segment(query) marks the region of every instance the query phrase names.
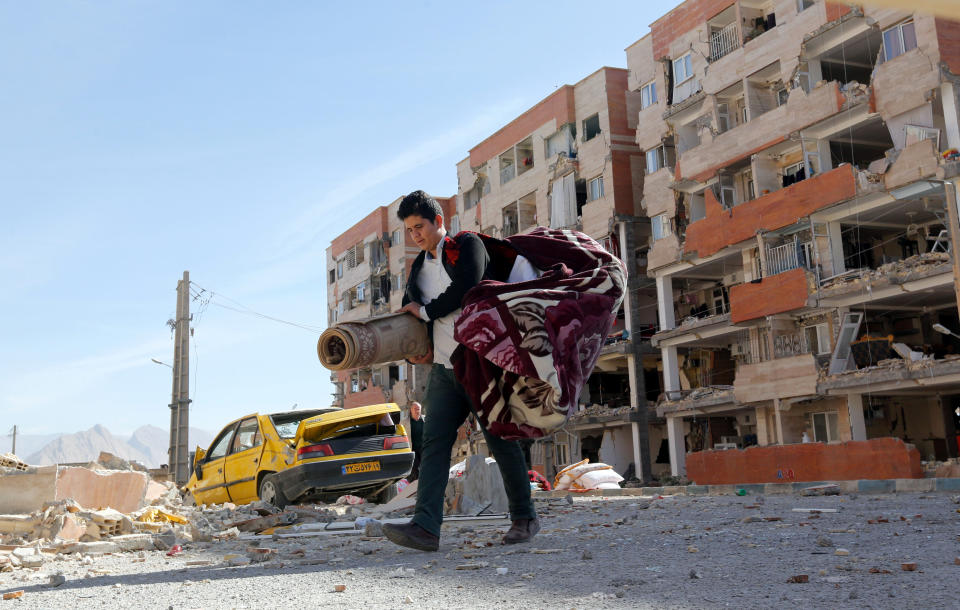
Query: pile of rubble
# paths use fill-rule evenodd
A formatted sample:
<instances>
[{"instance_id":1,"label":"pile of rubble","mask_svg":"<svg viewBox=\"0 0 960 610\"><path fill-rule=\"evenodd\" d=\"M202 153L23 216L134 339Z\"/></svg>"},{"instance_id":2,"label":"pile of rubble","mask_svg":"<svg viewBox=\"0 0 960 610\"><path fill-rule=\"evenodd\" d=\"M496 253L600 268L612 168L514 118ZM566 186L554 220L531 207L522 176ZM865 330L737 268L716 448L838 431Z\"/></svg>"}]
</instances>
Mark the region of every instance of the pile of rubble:
<instances>
[{"instance_id":1,"label":"pile of rubble","mask_svg":"<svg viewBox=\"0 0 960 610\"><path fill-rule=\"evenodd\" d=\"M853 287L874 286L879 282L897 284L924 277L933 273L941 273L940 267L951 263L949 254L942 252L929 252L912 256L902 260L884 264L876 269L863 269L850 272L827 281L821 287L821 293L826 296L836 293L849 291Z\"/></svg>"},{"instance_id":2,"label":"pile of rubble","mask_svg":"<svg viewBox=\"0 0 960 610\"><path fill-rule=\"evenodd\" d=\"M617 416L626 414L634 410L634 406L629 405L613 408L608 407L605 405L595 403L582 409L572 414L570 419L577 419L589 417L606 416Z\"/></svg>"}]
</instances>

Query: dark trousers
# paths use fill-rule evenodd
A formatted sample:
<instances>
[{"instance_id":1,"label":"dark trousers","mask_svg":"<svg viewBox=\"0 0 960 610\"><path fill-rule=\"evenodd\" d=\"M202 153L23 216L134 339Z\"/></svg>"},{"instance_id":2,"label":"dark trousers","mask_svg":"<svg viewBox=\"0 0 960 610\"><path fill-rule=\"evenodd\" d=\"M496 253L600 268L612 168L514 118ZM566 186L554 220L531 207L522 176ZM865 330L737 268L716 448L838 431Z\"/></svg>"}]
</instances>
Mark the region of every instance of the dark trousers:
<instances>
[{"instance_id":1,"label":"dark trousers","mask_svg":"<svg viewBox=\"0 0 960 610\"><path fill-rule=\"evenodd\" d=\"M449 475L452 448L456 440L458 429L473 410L471 402L461 384L456 380L453 370L435 363L430 372L424 399L426 412L422 456L415 514L412 521L439 537L442 523L444 495ZM511 520L533 519L536 515L531 496L527 465L518 441L507 441L491 435L484 429L483 434L501 472L508 500Z\"/></svg>"}]
</instances>

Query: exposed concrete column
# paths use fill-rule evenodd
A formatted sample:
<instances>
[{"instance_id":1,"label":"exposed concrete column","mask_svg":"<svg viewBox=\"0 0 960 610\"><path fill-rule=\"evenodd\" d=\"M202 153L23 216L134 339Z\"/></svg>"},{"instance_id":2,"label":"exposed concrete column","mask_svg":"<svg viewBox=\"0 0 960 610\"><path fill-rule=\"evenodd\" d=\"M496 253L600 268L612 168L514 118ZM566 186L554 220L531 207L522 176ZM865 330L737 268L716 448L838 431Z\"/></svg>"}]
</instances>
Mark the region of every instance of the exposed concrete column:
<instances>
[{"instance_id":1,"label":"exposed concrete column","mask_svg":"<svg viewBox=\"0 0 960 610\"><path fill-rule=\"evenodd\" d=\"M660 327L660 331L670 330L676 327L674 311L672 277L668 276L657 276L655 280L656 284L658 304L658 312Z\"/></svg>"},{"instance_id":2,"label":"exposed concrete column","mask_svg":"<svg viewBox=\"0 0 960 610\"><path fill-rule=\"evenodd\" d=\"M638 422L632 422L631 425L632 440L633 456L635 472L635 476L639 479L643 480L641 473L641 466L643 462L641 460L641 453L640 432Z\"/></svg>"},{"instance_id":3,"label":"exposed concrete column","mask_svg":"<svg viewBox=\"0 0 960 610\"><path fill-rule=\"evenodd\" d=\"M774 399L774 404L773 408L775 419L775 430L777 439L776 443L781 445L785 444L785 438L781 413L781 403L780 399Z\"/></svg>"},{"instance_id":4,"label":"exposed concrete column","mask_svg":"<svg viewBox=\"0 0 960 610\"><path fill-rule=\"evenodd\" d=\"M847 397L847 406L849 415L851 440L858 441L867 440L865 425L862 394L849 394Z\"/></svg>"},{"instance_id":5,"label":"exposed concrete column","mask_svg":"<svg viewBox=\"0 0 960 610\"><path fill-rule=\"evenodd\" d=\"M960 112L958 109L956 91L952 82L941 82L941 98L946 129L947 142L949 148L956 148L960 149Z\"/></svg>"},{"instance_id":6,"label":"exposed concrete column","mask_svg":"<svg viewBox=\"0 0 960 610\"><path fill-rule=\"evenodd\" d=\"M671 475L677 477L681 477L685 475L685 461L686 449L684 435L684 425L682 417L674 416L667 416L666 421L671 471Z\"/></svg>"},{"instance_id":7,"label":"exposed concrete column","mask_svg":"<svg viewBox=\"0 0 960 610\"><path fill-rule=\"evenodd\" d=\"M837 275L846 271L844 261L841 226L839 222L828 222L826 225L830 249L830 253L833 271L833 275Z\"/></svg>"},{"instance_id":8,"label":"exposed concrete column","mask_svg":"<svg viewBox=\"0 0 960 610\"><path fill-rule=\"evenodd\" d=\"M767 415L767 411L766 407L755 407L755 416L757 431L757 441L759 446L766 446L772 444L770 437L771 430L769 429Z\"/></svg>"}]
</instances>

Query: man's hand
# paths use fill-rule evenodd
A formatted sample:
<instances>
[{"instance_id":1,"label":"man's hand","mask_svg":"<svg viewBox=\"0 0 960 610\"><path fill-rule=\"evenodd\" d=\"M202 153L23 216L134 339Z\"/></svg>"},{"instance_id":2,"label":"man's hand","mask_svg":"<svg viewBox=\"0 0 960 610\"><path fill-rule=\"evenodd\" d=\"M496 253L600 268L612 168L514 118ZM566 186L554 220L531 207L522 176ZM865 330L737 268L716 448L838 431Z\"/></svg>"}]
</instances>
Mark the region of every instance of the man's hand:
<instances>
[{"instance_id":1,"label":"man's hand","mask_svg":"<svg viewBox=\"0 0 960 610\"><path fill-rule=\"evenodd\" d=\"M433 351L432 346L425 355L413 357L413 356L407 358L408 361L413 364L429 364L433 362Z\"/></svg>"},{"instance_id":2,"label":"man's hand","mask_svg":"<svg viewBox=\"0 0 960 610\"><path fill-rule=\"evenodd\" d=\"M421 304L416 302L410 302L394 313L409 313L416 317L416 318L420 319L420 312Z\"/></svg>"}]
</instances>

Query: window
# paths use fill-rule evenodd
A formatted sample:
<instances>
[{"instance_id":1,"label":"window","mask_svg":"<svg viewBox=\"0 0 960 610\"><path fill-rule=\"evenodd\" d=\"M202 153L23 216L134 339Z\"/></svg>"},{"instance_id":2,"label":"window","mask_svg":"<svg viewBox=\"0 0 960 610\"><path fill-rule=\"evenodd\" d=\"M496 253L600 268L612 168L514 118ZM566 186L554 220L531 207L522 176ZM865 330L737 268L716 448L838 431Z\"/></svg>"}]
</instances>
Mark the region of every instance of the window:
<instances>
[{"instance_id":1,"label":"window","mask_svg":"<svg viewBox=\"0 0 960 610\"><path fill-rule=\"evenodd\" d=\"M602 175L588 181L588 200L591 201L598 199L604 196L603 178Z\"/></svg>"},{"instance_id":2,"label":"window","mask_svg":"<svg viewBox=\"0 0 960 610\"><path fill-rule=\"evenodd\" d=\"M393 233L391 239L390 246L399 246L404 244L403 237L403 233L401 229L396 229Z\"/></svg>"},{"instance_id":3,"label":"window","mask_svg":"<svg viewBox=\"0 0 960 610\"><path fill-rule=\"evenodd\" d=\"M350 388L351 393L356 393L360 391L360 385L359 378L358 374L355 372L351 374L350 384Z\"/></svg>"},{"instance_id":4,"label":"window","mask_svg":"<svg viewBox=\"0 0 960 610\"><path fill-rule=\"evenodd\" d=\"M204 457L204 461L207 462L224 457L227 453L236 425L233 425L222 432L220 436L214 441L208 454Z\"/></svg>"},{"instance_id":5,"label":"window","mask_svg":"<svg viewBox=\"0 0 960 610\"><path fill-rule=\"evenodd\" d=\"M831 354L829 330L827 322L811 326L803 327L808 351L813 354L818 355Z\"/></svg>"},{"instance_id":6,"label":"window","mask_svg":"<svg viewBox=\"0 0 960 610\"><path fill-rule=\"evenodd\" d=\"M343 274L344 264L343 260L339 260L337 263L337 277L338 279L343 277Z\"/></svg>"},{"instance_id":7,"label":"window","mask_svg":"<svg viewBox=\"0 0 960 610\"><path fill-rule=\"evenodd\" d=\"M241 422L233 441L230 453L232 454L237 453L260 446L262 442L259 425L256 418L250 418Z\"/></svg>"},{"instance_id":8,"label":"window","mask_svg":"<svg viewBox=\"0 0 960 610\"><path fill-rule=\"evenodd\" d=\"M329 273L329 282L327 282L331 284L335 283L336 279L336 270L330 268Z\"/></svg>"},{"instance_id":9,"label":"window","mask_svg":"<svg viewBox=\"0 0 960 610\"><path fill-rule=\"evenodd\" d=\"M346 309L346 305L345 300L340 300L337 305L337 313L338 315L342 315Z\"/></svg>"},{"instance_id":10,"label":"window","mask_svg":"<svg viewBox=\"0 0 960 610\"><path fill-rule=\"evenodd\" d=\"M838 429L838 416L837 412L824 412L822 413L815 413L811 414L815 442L831 442L839 440Z\"/></svg>"},{"instance_id":11,"label":"window","mask_svg":"<svg viewBox=\"0 0 960 610\"><path fill-rule=\"evenodd\" d=\"M688 53L683 56L673 61L674 79L674 84L679 84L693 77L692 64L692 57L691 53Z\"/></svg>"},{"instance_id":12,"label":"window","mask_svg":"<svg viewBox=\"0 0 960 610\"><path fill-rule=\"evenodd\" d=\"M357 285L355 289L356 299L357 302L360 303L364 302L365 296L365 282L361 282L361 283Z\"/></svg>"},{"instance_id":13,"label":"window","mask_svg":"<svg viewBox=\"0 0 960 610\"><path fill-rule=\"evenodd\" d=\"M905 146L927 139L934 140L934 148L939 151L939 129L912 125L904 125L905 137Z\"/></svg>"},{"instance_id":14,"label":"window","mask_svg":"<svg viewBox=\"0 0 960 610\"><path fill-rule=\"evenodd\" d=\"M814 0L797 0L797 12L799 13L814 5Z\"/></svg>"},{"instance_id":15,"label":"window","mask_svg":"<svg viewBox=\"0 0 960 610\"><path fill-rule=\"evenodd\" d=\"M806 179L806 170L803 162L800 162L784 167L783 171L782 186L785 187Z\"/></svg>"},{"instance_id":16,"label":"window","mask_svg":"<svg viewBox=\"0 0 960 610\"><path fill-rule=\"evenodd\" d=\"M595 113L593 116L589 117L583 121L584 135L584 141L588 141L600 134L600 128L599 115Z\"/></svg>"},{"instance_id":17,"label":"window","mask_svg":"<svg viewBox=\"0 0 960 610\"><path fill-rule=\"evenodd\" d=\"M641 91L641 109L646 108L658 102L656 90L656 83L652 81L642 86Z\"/></svg>"},{"instance_id":18,"label":"window","mask_svg":"<svg viewBox=\"0 0 960 610\"><path fill-rule=\"evenodd\" d=\"M460 220L458 214L450 219L450 234L455 235L459 233L461 229L460 228Z\"/></svg>"},{"instance_id":19,"label":"window","mask_svg":"<svg viewBox=\"0 0 960 610\"><path fill-rule=\"evenodd\" d=\"M907 21L894 26L884 31L883 34L884 61L888 61L908 51L917 47L917 40L913 21Z\"/></svg>"},{"instance_id":20,"label":"window","mask_svg":"<svg viewBox=\"0 0 960 610\"><path fill-rule=\"evenodd\" d=\"M672 234L671 221L667 214L661 214L651 218L652 226L652 232L654 241L662 239Z\"/></svg>"},{"instance_id":21,"label":"window","mask_svg":"<svg viewBox=\"0 0 960 610\"><path fill-rule=\"evenodd\" d=\"M403 270L392 277L391 281L392 285L392 291L404 290Z\"/></svg>"},{"instance_id":22,"label":"window","mask_svg":"<svg viewBox=\"0 0 960 610\"><path fill-rule=\"evenodd\" d=\"M666 166L664 148L662 145L646 151L646 173L651 174Z\"/></svg>"}]
</instances>

